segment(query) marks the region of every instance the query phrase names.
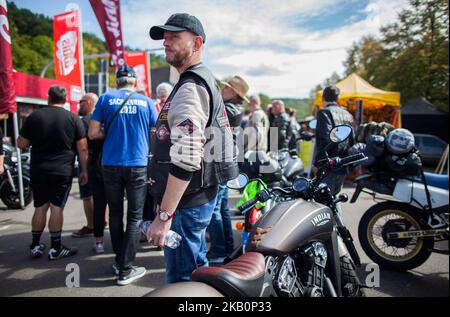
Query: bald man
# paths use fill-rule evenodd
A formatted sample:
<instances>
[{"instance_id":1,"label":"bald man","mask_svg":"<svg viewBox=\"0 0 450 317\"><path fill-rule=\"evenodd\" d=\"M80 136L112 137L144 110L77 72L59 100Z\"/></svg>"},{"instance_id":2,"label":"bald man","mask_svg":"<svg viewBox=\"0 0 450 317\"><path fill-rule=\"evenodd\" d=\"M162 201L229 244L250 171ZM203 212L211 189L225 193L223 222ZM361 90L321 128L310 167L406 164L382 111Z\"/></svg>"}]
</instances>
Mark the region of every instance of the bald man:
<instances>
[{"instance_id":1,"label":"bald man","mask_svg":"<svg viewBox=\"0 0 450 317\"><path fill-rule=\"evenodd\" d=\"M270 127L274 127L278 129L277 132L278 136L271 136L269 140L273 142L276 139L278 139L278 150L284 149L288 149L292 136L292 132L291 121L289 116L286 112L284 102L281 100L274 100L272 103L271 111L275 118ZM271 139L274 138L274 140Z\"/></svg>"},{"instance_id":2,"label":"bald man","mask_svg":"<svg viewBox=\"0 0 450 317\"><path fill-rule=\"evenodd\" d=\"M92 236L94 231L93 216L93 202L91 186L91 181L89 180L87 184L83 185L79 184L80 197L83 201L83 206L87 221L87 225L76 231L72 232L72 237L83 237ZM90 118L93 111L98 100L98 96L94 93L86 93L80 101L78 114L81 118L87 135L89 124Z\"/></svg>"}]
</instances>

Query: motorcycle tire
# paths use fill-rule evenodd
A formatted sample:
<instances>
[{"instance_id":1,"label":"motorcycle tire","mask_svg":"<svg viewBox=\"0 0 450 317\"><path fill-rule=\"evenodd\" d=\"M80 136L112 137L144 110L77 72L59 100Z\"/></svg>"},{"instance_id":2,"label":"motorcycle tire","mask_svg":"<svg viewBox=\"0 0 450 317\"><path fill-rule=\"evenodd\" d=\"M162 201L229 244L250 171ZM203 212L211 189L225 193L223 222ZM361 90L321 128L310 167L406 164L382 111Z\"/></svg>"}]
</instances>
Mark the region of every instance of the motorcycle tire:
<instances>
[{"instance_id":1,"label":"motorcycle tire","mask_svg":"<svg viewBox=\"0 0 450 317\"><path fill-rule=\"evenodd\" d=\"M9 183L5 183L2 189L0 200L6 205L8 209L19 209L21 208L19 195L17 187L17 192L13 192L11 187ZM23 177L24 195L24 208L31 203L33 199L32 191L30 185L30 179ZM18 186L18 180L17 176L13 176L14 185Z\"/></svg>"},{"instance_id":2,"label":"motorcycle tire","mask_svg":"<svg viewBox=\"0 0 450 317\"><path fill-rule=\"evenodd\" d=\"M389 228L393 231L404 230L401 222L413 226L418 230L425 229L422 224L424 220L424 213L408 204L389 201L376 204L367 210L362 217L359 224L358 231L359 240L363 249L370 259L376 263L382 268L395 271L404 271L413 269L421 265L430 257L434 243L434 237L423 237L417 238L388 240L384 233L389 233ZM384 215L394 214L403 218L391 219L382 225L381 236L383 242L386 246L383 250L377 246L372 236L373 230L376 224L376 220L380 219ZM405 249L401 246L409 246L414 239L416 239L415 247L410 254L406 254L402 256L389 255L385 250L390 248L394 250ZM406 230L410 230L409 226Z\"/></svg>"},{"instance_id":3,"label":"motorcycle tire","mask_svg":"<svg viewBox=\"0 0 450 317\"><path fill-rule=\"evenodd\" d=\"M341 256L340 261L341 276L342 294L346 297L366 297L364 290L361 286L361 284L356 272L356 268L353 262L350 257L346 256Z\"/></svg>"}]
</instances>

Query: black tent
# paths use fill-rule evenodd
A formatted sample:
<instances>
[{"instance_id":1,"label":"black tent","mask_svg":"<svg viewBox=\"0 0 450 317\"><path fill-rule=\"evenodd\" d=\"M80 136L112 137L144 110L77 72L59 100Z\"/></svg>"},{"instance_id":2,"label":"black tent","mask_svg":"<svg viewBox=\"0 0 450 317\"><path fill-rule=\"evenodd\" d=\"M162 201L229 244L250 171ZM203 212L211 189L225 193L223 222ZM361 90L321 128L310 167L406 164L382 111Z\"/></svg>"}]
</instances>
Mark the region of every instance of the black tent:
<instances>
[{"instance_id":1,"label":"black tent","mask_svg":"<svg viewBox=\"0 0 450 317\"><path fill-rule=\"evenodd\" d=\"M423 97L419 97L405 103L401 108L402 118L402 127L407 129L414 133L431 134L439 137L448 143L449 139L448 125L449 115L447 112L440 111L432 104Z\"/></svg>"}]
</instances>

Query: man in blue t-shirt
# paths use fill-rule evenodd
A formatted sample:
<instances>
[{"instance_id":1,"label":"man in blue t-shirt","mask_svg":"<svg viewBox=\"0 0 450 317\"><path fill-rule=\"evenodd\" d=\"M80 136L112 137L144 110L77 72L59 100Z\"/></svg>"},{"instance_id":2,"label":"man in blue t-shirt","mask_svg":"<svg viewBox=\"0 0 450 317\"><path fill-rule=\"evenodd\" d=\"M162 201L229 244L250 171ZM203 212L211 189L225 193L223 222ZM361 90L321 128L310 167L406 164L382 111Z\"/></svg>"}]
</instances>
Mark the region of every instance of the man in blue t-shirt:
<instances>
[{"instance_id":1,"label":"man in blue t-shirt","mask_svg":"<svg viewBox=\"0 0 450 317\"><path fill-rule=\"evenodd\" d=\"M110 212L109 216L111 237L113 249L116 255L116 262L113 266L115 272L119 275L117 283L121 285L126 285L145 275L145 268L131 266L135 257L139 233L138 222L142 217L147 188L147 167L150 143L150 129L156 125L157 113L153 102L145 96L135 92L136 86L136 73L129 65L122 65L116 73L116 84L118 89L104 94L100 97L90 122L88 135L90 139L104 139L102 162L106 196ZM126 229L124 233L123 214L123 204L125 187L126 188L128 204Z\"/></svg>"}]
</instances>

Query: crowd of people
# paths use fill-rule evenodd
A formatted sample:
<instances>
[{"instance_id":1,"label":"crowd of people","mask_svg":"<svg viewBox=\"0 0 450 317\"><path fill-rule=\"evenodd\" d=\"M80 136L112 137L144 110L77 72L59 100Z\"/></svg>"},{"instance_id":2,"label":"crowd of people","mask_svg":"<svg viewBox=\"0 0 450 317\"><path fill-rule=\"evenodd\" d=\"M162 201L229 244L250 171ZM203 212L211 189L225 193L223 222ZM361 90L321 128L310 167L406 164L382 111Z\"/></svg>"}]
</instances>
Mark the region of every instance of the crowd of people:
<instances>
[{"instance_id":1,"label":"crowd of people","mask_svg":"<svg viewBox=\"0 0 450 317\"><path fill-rule=\"evenodd\" d=\"M116 72L116 90L107 92L99 97L92 93L85 94L80 101L79 116L63 109L67 93L63 87L53 85L48 92L48 106L34 112L26 119L16 144L22 149L31 146L31 182L34 193L34 214L32 220L32 240L30 251L33 258L41 257L47 247L40 238L47 224L47 214L50 209L48 225L51 241L48 259L55 260L75 255L78 251L62 244L63 211L72 185L72 173L76 155L79 162L79 189L86 217L86 225L72 233L73 237L94 236L94 251L98 254L105 252L104 231L108 225L115 258L112 266L118 285L126 285L145 275L147 269L133 265L141 234L139 224L142 219L152 221L144 239L164 250L167 283L189 280L192 272L199 267L221 262L234 248L226 182L239 174L235 148L238 129L245 127L244 150L295 149L298 134L301 128L296 119L295 110L287 109L282 100L274 100L265 112L257 95L247 96L249 85L243 78L237 75L217 85L215 77L202 62L202 52L207 37L200 21L190 14L174 14L162 25L150 27L150 37L154 40L163 40L167 62L180 72L180 79L174 87L165 82L156 88L158 104L136 90L136 74L132 67L123 64ZM334 86L324 90L325 109L318 114L317 143L320 149L327 140L327 134L335 125L353 122L350 114L336 104L339 92ZM164 246L165 237L170 229L182 236L180 247L173 249ZM345 171L339 171L328 180L337 191ZM211 244L207 253L205 235L207 230ZM124 200L125 194L127 203L126 220L124 224ZM340 145L331 151L341 152L347 145ZM244 100L248 105L248 115L243 110ZM211 135L210 130L219 131L219 137Z\"/></svg>"}]
</instances>

